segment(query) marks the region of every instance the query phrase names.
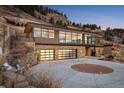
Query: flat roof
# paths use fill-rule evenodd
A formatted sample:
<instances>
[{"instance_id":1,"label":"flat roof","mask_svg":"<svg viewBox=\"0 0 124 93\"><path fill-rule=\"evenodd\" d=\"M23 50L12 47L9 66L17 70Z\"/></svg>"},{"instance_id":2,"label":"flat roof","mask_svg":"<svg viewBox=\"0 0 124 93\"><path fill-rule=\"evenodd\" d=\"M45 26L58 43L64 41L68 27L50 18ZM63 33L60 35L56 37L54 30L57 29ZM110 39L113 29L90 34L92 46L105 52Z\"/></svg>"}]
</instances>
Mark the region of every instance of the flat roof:
<instances>
[{"instance_id":1,"label":"flat roof","mask_svg":"<svg viewBox=\"0 0 124 93\"><path fill-rule=\"evenodd\" d=\"M43 26L55 28L65 30L70 30L74 31L87 33L94 34L100 37L101 37L103 36L98 33L89 31L87 31L82 29L78 30L80 29L74 29L60 26L55 25L48 23L37 23L29 22L26 24L26 28L28 27L27 26L35 27L36 26ZM26 30L25 28L25 32L26 32L27 28Z\"/></svg>"}]
</instances>

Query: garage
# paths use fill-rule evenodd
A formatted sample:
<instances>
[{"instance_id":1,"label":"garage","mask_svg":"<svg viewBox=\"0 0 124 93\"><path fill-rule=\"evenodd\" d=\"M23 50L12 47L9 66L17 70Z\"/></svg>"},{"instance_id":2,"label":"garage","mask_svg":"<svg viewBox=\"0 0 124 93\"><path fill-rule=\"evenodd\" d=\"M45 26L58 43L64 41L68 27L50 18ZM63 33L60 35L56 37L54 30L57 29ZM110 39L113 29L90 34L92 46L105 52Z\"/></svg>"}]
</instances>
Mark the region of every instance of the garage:
<instances>
[{"instance_id":1,"label":"garage","mask_svg":"<svg viewBox=\"0 0 124 93\"><path fill-rule=\"evenodd\" d=\"M67 50L69 49L65 49L63 50L59 50L59 56L58 54L60 60L61 59L73 59L77 58L77 50L75 49L71 49Z\"/></svg>"},{"instance_id":2,"label":"garage","mask_svg":"<svg viewBox=\"0 0 124 93\"><path fill-rule=\"evenodd\" d=\"M39 57L38 59L41 61L48 60L54 60L54 54L55 56L54 51L55 50L49 49L45 49L47 50L40 50Z\"/></svg>"}]
</instances>

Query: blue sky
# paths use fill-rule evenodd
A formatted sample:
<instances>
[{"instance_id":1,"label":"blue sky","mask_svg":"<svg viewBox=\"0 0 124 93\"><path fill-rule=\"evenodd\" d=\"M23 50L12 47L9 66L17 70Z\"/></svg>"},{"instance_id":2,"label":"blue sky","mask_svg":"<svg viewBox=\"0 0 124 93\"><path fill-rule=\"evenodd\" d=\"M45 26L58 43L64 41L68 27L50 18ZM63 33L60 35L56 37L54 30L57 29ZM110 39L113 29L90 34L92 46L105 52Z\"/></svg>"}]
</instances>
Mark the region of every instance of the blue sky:
<instances>
[{"instance_id":1,"label":"blue sky","mask_svg":"<svg viewBox=\"0 0 124 93\"><path fill-rule=\"evenodd\" d=\"M91 24L96 24L101 26L103 28L101 29L106 29L107 27L116 28L124 28L124 6L118 6L120 5L113 6L111 5L107 6L103 5L105 6L100 5L102 6L98 5L100 6L90 5L79 5L81 6L77 5L50 5L47 7L52 8L58 10L60 12L65 13L70 20L76 22L84 24L88 23Z\"/></svg>"}]
</instances>

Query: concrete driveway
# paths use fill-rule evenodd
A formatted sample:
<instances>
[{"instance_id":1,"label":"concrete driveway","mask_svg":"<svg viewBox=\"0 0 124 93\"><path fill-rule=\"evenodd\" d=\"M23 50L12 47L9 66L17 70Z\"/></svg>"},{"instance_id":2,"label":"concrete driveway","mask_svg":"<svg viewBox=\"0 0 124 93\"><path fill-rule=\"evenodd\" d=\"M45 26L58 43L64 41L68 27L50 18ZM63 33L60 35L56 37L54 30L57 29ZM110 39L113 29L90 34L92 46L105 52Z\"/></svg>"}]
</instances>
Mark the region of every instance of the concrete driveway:
<instances>
[{"instance_id":1,"label":"concrete driveway","mask_svg":"<svg viewBox=\"0 0 124 93\"><path fill-rule=\"evenodd\" d=\"M117 63L108 61L104 61L95 59L82 58L84 59L76 59L64 60L52 61L49 63L37 64L39 65L34 66L30 72L28 72L28 75L41 72L41 71L45 70L49 70L52 74L55 79L60 80L61 83L62 81L63 87L72 88L120 88L118 87L124 88L124 64ZM71 68L72 65L77 64L83 64L85 63L90 64L94 64L106 66L112 68L114 71L112 73L104 74L95 74L87 73L76 71Z\"/></svg>"}]
</instances>

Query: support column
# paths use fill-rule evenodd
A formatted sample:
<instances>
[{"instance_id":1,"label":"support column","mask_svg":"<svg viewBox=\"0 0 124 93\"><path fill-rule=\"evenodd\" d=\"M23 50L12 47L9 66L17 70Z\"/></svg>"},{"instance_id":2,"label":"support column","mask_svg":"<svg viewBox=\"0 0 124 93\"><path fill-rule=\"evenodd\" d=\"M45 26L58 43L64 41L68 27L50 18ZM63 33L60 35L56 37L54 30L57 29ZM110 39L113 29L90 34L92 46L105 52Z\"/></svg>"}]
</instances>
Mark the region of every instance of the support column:
<instances>
[{"instance_id":1,"label":"support column","mask_svg":"<svg viewBox=\"0 0 124 93\"><path fill-rule=\"evenodd\" d=\"M77 51L77 58L83 58L85 55L85 51L84 47L82 48L78 48Z\"/></svg>"},{"instance_id":2,"label":"support column","mask_svg":"<svg viewBox=\"0 0 124 93\"><path fill-rule=\"evenodd\" d=\"M55 49L55 55L54 53L55 57L55 60L58 60L59 56L59 49Z\"/></svg>"}]
</instances>

